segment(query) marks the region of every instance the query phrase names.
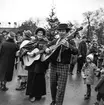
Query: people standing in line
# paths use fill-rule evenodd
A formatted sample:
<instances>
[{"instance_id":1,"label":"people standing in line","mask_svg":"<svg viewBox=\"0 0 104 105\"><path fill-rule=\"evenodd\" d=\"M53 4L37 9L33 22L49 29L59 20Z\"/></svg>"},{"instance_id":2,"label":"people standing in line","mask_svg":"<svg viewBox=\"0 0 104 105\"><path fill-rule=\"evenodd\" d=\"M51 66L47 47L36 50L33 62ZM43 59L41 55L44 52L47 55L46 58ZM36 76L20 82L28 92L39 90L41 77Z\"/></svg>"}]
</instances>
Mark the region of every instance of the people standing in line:
<instances>
[{"instance_id":1,"label":"people standing in line","mask_svg":"<svg viewBox=\"0 0 104 105\"><path fill-rule=\"evenodd\" d=\"M94 54L89 54L86 58L86 63L83 65L82 70L82 75L83 73L82 77L84 78L84 83L86 84L87 90L87 91L84 98L86 100L90 98L91 96L91 85L95 84L94 83L94 76L97 69L96 65L93 63L94 56L92 55Z\"/></svg>"},{"instance_id":2,"label":"people standing in line","mask_svg":"<svg viewBox=\"0 0 104 105\"><path fill-rule=\"evenodd\" d=\"M45 77L45 73L48 68L48 63L46 62L41 62L41 56L43 51L44 53L45 47L45 46L48 42L48 41L45 35L46 35L46 32L44 28L37 28L36 33L35 31L36 37L34 41L33 39L31 43L29 43L29 45L27 43L27 51L28 49L28 47L32 50L36 48L38 48L40 53L40 58L32 63L30 66L26 66L26 68L24 69L28 70L28 79L27 84L26 95L29 95L29 99L32 103L33 102L36 100L40 100L44 94L45 96L46 94L46 84ZM30 56L34 56L33 57L37 55L37 53L35 53L32 55ZM29 46L30 45L33 47L30 47Z\"/></svg>"},{"instance_id":3,"label":"people standing in line","mask_svg":"<svg viewBox=\"0 0 104 105\"><path fill-rule=\"evenodd\" d=\"M15 33L11 32L9 32L8 36L6 41L3 41L2 45L1 43L0 56L0 74L1 88L0 86L1 90L5 91L9 89L6 87L6 83L12 81L14 66L15 60L17 49L18 51L18 47L17 43L16 45L14 41Z\"/></svg>"},{"instance_id":4,"label":"people standing in line","mask_svg":"<svg viewBox=\"0 0 104 105\"><path fill-rule=\"evenodd\" d=\"M52 101L50 105L62 105L63 103L65 91L68 74L70 61L71 55L72 54L77 54L78 52L77 47L76 49L73 45L73 41L71 39L70 41L70 37L68 40L63 39L67 36L70 29L67 24L60 24L58 28L58 32L60 37L59 38L54 40L49 44L48 45L46 49L46 53L52 52L50 51L53 50L49 47L53 45L57 46L60 42L62 44L58 47L57 48L50 58L47 60L51 63L50 68L51 68L50 75L50 85L51 93Z\"/></svg>"},{"instance_id":5,"label":"people standing in line","mask_svg":"<svg viewBox=\"0 0 104 105\"><path fill-rule=\"evenodd\" d=\"M86 36L83 36L82 40L79 44L78 49L79 53L78 53L77 66L77 73L81 73L81 71L82 67L85 62L87 53L87 49L86 40Z\"/></svg>"}]
</instances>

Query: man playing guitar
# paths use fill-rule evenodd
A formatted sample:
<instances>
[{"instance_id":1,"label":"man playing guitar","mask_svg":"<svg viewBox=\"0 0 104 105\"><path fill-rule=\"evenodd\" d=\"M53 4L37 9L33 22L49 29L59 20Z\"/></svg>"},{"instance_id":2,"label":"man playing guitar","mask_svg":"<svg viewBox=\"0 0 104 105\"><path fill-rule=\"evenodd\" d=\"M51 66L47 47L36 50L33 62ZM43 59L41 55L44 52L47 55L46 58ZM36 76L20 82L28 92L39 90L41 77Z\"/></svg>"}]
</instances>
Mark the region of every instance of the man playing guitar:
<instances>
[{"instance_id":1,"label":"man playing guitar","mask_svg":"<svg viewBox=\"0 0 104 105\"><path fill-rule=\"evenodd\" d=\"M26 68L28 71L28 80L26 92L26 95L29 95L30 101L33 102L36 100L40 100L43 95L46 95L46 88L45 77L45 73L48 67L48 63L46 61L42 62L41 59L40 60L42 53L43 51L44 53L44 46L48 43L48 39L46 39L45 34L46 36L46 32L45 29L41 28L37 28L36 33L35 31L36 38L35 36L35 40L34 40L27 45L27 51L28 49L30 50L34 50L35 48L39 50L39 52L34 53L34 51L31 55L31 51L28 51L27 54L34 58L34 56L38 55L39 54L36 54L40 52L40 57L39 59L35 60L33 60L32 64L28 66L26 66Z\"/></svg>"},{"instance_id":2,"label":"man playing guitar","mask_svg":"<svg viewBox=\"0 0 104 105\"><path fill-rule=\"evenodd\" d=\"M58 28L58 30L60 38L58 39L56 39L49 44L48 45L45 51L47 52L45 53L50 53L52 50L50 46L55 45L57 46L55 51L53 53L48 60L49 60L51 64L50 79L50 85L51 91L52 101L50 105L62 105L63 103L64 96L65 90L67 79L69 66L70 62L71 54L75 54L74 55L78 53L77 47L76 49L73 45L72 39L71 41L70 37L75 38L73 37L68 35L68 31L69 33L70 29L67 24L60 24Z\"/></svg>"}]
</instances>

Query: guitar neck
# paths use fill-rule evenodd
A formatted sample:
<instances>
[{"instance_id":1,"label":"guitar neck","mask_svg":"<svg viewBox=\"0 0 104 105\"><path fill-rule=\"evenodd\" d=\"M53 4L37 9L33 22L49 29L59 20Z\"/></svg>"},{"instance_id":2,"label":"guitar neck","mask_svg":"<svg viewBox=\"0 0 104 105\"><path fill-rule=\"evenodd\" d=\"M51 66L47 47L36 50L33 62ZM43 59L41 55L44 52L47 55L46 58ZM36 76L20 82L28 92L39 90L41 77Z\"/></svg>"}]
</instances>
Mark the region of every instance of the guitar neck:
<instances>
[{"instance_id":1,"label":"guitar neck","mask_svg":"<svg viewBox=\"0 0 104 105\"><path fill-rule=\"evenodd\" d=\"M46 50L41 50L36 54L40 54L44 52Z\"/></svg>"}]
</instances>

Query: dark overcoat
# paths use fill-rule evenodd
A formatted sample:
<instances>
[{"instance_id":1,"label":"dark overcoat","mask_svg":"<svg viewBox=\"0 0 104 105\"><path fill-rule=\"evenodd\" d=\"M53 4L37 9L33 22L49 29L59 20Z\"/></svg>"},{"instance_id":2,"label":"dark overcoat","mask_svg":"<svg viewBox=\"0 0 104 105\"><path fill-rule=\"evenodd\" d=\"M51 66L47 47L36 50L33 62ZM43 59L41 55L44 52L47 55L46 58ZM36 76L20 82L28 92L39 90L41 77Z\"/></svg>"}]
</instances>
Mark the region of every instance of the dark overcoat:
<instances>
[{"instance_id":1,"label":"dark overcoat","mask_svg":"<svg viewBox=\"0 0 104 105\"><path fill-rule=\"evenodd\" d=\"M27 84L26 95L30 95L32 97L36 97L34 98L39 97L40 97L44 95L46 95L46 84L45 77L45 73L48 68L48 62L42 62L41 59L42 58L38 59L40 60L34 61L32 65L25 68L28 70L28 80ZM45 44L46 45L48 43L47 40L43 39L39 40L40 39L35 39L34 44L37 46L34 46L40 50L43 50Z\"/></svg>"},{"instance_id":2,"label":"dark overcoat","mask_svg":"<svg viewBox=\"0 0 104 105\"><path fill-rule=\"evenodd\" d=\"M7 39L9 40L5 41L1 44L0 55L0 81L4 81L4 80L8 81L8 82L12 80L13 73L15 60L16 52L18 50L18 46L16 45L12 39Z\"/></svg>"},{"instance_id":3,"label":"dark overcoat","mask_svg":"<svg viewBox=\"0 0 104 105\"><path fill-rule=\"evenodd\" d=\"M81 41L79 44L78 51L79 49L79 55L83 55L81 56L85 59L86 58L87 50L87 46L85 41Z\"/></svg>"},{"instance_id":4,"label":"dark overcoat","mask_svg":"<svg viewBox=\"0 0 104 105\"><path fill-rule=\"evenodd\" d=\"M97 91L103 94L104 94L104 77L103 75L97 84L95 88Z\"/></svg>"}]
</instances>

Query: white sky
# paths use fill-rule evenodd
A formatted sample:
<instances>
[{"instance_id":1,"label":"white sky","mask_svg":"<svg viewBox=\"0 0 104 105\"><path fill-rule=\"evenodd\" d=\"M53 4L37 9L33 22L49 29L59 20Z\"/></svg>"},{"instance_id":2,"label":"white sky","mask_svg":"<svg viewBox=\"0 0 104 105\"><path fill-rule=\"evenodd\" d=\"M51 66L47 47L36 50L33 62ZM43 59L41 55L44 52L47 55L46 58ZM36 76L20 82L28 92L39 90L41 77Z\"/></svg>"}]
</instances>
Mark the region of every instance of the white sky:
<instances>
[{"instance_id":1,"label":"white sky","mask_svg":"<svg viewBox=\"0 0 104 105\"><path fill-rule=\"evenodd\" d=\"M34 19L39 18L42 20L49 16L52 6L53 2L54 4L56 9L55 11L57 16L61 22L67 22L68 20L71 21L75 20L79 22L81 22L83 20L83 16L82 13L93 10L99 9L99 8L104 6L104 0L0 0L0 22L2 22L2 24L8 24L5 22L21 22L29 19L32 18Z\"/></svg>"}]
</instances>

